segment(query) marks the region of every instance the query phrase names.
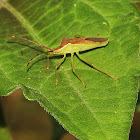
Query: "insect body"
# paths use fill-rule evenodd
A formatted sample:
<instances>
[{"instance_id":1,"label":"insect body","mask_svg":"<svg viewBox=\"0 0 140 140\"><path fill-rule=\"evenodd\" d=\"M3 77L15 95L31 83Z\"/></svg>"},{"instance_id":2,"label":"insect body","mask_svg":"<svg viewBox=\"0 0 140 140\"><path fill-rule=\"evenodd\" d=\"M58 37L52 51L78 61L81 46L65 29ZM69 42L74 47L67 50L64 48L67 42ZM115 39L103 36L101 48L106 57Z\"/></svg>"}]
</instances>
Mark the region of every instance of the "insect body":
<instances>
[{"instance_id":1,"label":"insect body","mask_svg":"<svg viewBox=\"0 0 140 140\"><path fill-rule=\"evenodd\" d=\"M119 80L109 74L105 72L96 66L79 55L79 51L80 52L88 50L99 47L108 45L109 39L105 38L87 37L89 38L84 37L80 38L75 38L71 39L63 38L61 43L59 47L54 49L51 49L45 46L40 45L30 40L21 37L17 37L24 40L26 40L37 45L42 47L48 49L49 51L38 54L40 55L46 53L50 53L47 57L47 68L43 68L47 70L49 69L49 58L53 56L63 55L63 57L58 63L55 68L56 76L56 80L55 84L56 86L58 81L57 70L62 63L65 59L67 53L70 53L71 55L71 61L73 73L75 74L82 83L86 89L86 86L82 79L79 77L75 71L73 57L75 52L79 59L80 59L89 65L95 68L115 80ZM32 59L36 57L36 56L32 58L27 65L28 66L32 60ZM10 37L16 37L18 36L7 36Z\"/></svg>"}]
</instances>

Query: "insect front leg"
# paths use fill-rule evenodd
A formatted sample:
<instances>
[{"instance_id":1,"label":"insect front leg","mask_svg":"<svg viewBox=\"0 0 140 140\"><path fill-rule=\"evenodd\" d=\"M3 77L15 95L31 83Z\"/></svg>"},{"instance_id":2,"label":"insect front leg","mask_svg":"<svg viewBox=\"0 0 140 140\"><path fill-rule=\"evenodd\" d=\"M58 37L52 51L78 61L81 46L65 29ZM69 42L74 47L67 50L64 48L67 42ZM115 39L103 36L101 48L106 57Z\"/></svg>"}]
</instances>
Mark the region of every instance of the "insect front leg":
<instances>
[{"instance_id":1,"label":"insect front leg","mask_svg":"<svg viewBox=\"0 0 140 140\"><path fill-rule=\"evenodd\" d=\"M86 86L82 79L77 75L75 71L73 58L74 53L71 53L71 61L73 73L75 74L82 83L86 89Z\"/></svg>"},{"instance_id":2,"label":"insect front leg","mask_svg":"<svg viewBox=\"0 0 140 140\"><path fill-rule=\"evenodd\" d=\"M55 68L56 76L56 81L55 86L56 86L58 81L57 70L60 65L61 65L64 60L66 56L66 55L65 53L63 57L56 66Z\"/></svg>"},{"instance_id":3,"label":"insect front leg","mask_svg":"<svg viewBox=\"0 0 140 140\"><path fill-rule=\"evenodd\" d=\"M56 54L51 54L47 56L47 68L43 67L43 69L48 70L49 68L49 57L56 56Z\"/></svg>"},{"instance_id":4,"label":"insect front leg","mask_svg":"<svg viewBox=\"0 0 140 140\"><path fill-rule=\"evenodd\" d=\"M113 79L117 81L118 81L120 80L116 78L105 72L101 69L98 67L94 65L90 62L85 59L79 55L79 52L76 52L77 56L83 61L91 66L95 68L101 72L107 75Z\"/></svg>"}]
</instances>

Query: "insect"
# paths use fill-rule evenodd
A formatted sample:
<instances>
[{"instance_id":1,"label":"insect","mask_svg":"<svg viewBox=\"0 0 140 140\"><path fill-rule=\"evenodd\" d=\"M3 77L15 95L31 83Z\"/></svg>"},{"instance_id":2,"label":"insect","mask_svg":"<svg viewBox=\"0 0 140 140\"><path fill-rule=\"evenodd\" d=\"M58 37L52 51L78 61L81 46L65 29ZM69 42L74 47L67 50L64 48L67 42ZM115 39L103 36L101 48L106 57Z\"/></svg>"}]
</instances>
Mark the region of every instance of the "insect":
<instances>
[{"instance_id":1,"label":"insect","mask_svg":"<svg viewBox=\"0 0 140 140\"><path fill-rule=\"evenodd\" d=\"M80 81L81 81L85 88L86 88L86 86L83 80L79 77L75 71L73 57L76 52L77 57L87 64L98 70L103 73L107 75L113 79L117 81L119 81L119 79L117 79L96 66L81 56L80 57L79 52L85 51L88 50L99 47L108 45L109 39L105 38L91 37L85 37L77 35L74 39L63 38L59 47L54 49L51 49L45 46L38 44L37 43L25 38L20 37L16 36L7 36L10 37L17 38L28 41L46 49L50 50L46 52L43 52L37 55L37 56L42 54L49 53L51 53L47 55L47 68L42 67L46 70L50 69L49 68L49 58L54 56L58 56L62 55L63 56L61 60L58 63L55 68L56 78L55 86L58 82L58 79L57 70L62 63L65 59L66 58L66 54L70 53L71 55L71 60L72 68L73 72ZM36 56L35 56L28 62L27 66L27 68L30 63Z\"/></svg>"}]
</instances>

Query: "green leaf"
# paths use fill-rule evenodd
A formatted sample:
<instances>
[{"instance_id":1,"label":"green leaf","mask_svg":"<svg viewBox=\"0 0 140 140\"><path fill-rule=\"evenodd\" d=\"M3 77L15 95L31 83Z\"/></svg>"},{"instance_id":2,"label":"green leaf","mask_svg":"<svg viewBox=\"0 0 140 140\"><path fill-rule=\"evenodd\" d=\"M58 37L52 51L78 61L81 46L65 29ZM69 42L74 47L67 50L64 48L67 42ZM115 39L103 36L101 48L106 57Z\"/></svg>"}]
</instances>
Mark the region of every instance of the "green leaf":
<instances>
[{"instance_id":1,"label":"green leaf","mask_svg":"<svg viewBox=\"0 0 140 140\"><path fill-rule=\"evenodd\" d=\"M32 100L36 100L48 111L71 133L80 139L87 140L98 139L102 140L113 139L128 139L129 132L137 98L137 93L140 71L139 58L140 24L140 20L138 12L134 5L132 4L132 0L119 1L79 0L80 1L72 0L52 0L46 1L42 0L36 1L24 1L14 0L8 1L0 0L0 63L0 95L7 95L17 88L21 87L27 99ZM50 59L50 69L45 71L42 67L46 67L47 60L46 59L47 55L41 55L35 58L29 66L29 70L26 66L30 59L38 54L42 51L48 51L40 47L29 42L19 39L6 37L6 35L14 35L27 38L53 49L59 47L60 44L63 37L69 38L73 38L75 34L79 34L89 37L96 37L98 33L100 37L105 37L110 39L109 44L105 47L81 53L83 57L99 67L111 75L121 80L119 81L113 80L104 74L90 67L83 63L76 57L74 57L74 61L76 73L80 76L87 86L86 90L77 77L73 74L71 66L70 55L68 55L65 61L58 70L58 85L54 87L55 79L55 65L59 62L61 57L54 57Z\"/></svg>"}]
</instances>

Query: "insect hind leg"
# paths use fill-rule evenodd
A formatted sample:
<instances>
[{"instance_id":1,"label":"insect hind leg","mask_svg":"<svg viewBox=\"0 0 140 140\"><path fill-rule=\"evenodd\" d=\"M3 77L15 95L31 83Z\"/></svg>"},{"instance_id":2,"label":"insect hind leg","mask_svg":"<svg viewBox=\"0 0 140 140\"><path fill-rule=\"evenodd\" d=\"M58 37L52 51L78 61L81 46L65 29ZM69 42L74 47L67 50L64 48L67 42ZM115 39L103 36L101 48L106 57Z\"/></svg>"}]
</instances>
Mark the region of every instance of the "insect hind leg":
<instances>
[{"instance_id":1,"label":"insect hind leg","mask_svg":"<svg viewBox=\"0 0 140 140\"><path fill-rule=\"evenodd\" d=\"M79 55L79 52L76 52L76 53L79 58L80 59L91 66L103 73L107 75L113 79L117 81L121 81L120 80L116 78L105 72L101 69L90 62L85 59Z\"/></svg>"}]
</instances>

